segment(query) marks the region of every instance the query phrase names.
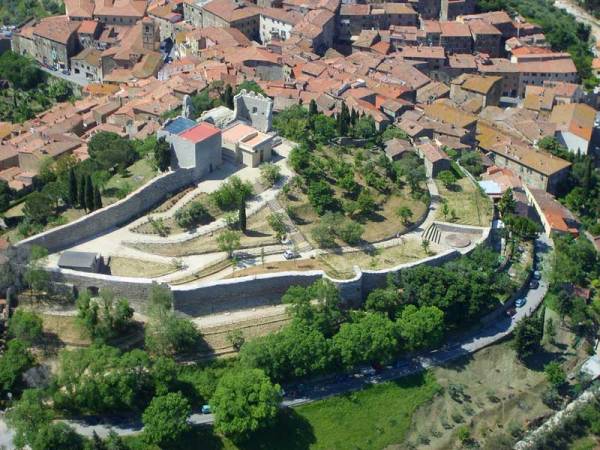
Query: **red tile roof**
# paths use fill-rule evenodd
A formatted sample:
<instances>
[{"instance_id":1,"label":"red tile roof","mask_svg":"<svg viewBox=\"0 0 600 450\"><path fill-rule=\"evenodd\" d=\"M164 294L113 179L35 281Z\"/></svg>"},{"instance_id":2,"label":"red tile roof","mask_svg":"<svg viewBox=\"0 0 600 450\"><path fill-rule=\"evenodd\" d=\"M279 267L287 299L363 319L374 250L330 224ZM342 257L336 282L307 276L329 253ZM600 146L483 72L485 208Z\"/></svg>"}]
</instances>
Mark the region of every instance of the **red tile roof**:
<instances>
[{"instance_id":1,"label":"red tile roof","mask_svg":"<svg viewBox=\"0 0 600 450\"><path fill-rule=\"evenodd\" d=\"M181 138L197 143L205 140L213 136L221 133L220 129L206 122L202 122L192 128L187 130L179 135Z\"/></svg>"}]
</instances>

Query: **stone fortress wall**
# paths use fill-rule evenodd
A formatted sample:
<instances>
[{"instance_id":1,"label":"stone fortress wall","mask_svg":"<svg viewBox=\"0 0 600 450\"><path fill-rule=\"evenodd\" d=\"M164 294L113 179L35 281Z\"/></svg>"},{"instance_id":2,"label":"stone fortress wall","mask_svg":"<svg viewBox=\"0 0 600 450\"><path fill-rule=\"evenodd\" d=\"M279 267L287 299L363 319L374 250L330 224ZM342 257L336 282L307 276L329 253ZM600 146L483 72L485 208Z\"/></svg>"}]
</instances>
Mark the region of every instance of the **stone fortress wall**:
<instances>
[{"instance_id":1,"label":"stone fortress wall","mask_svg":"<svg viewBox=\"0 0 600 450\"><path fill-rule=\"evenodd\" d=\"M77 220L41 233L19 242L16 247L26 248L35 245L43 246L51 253L71 247L79 243L123 225L142 215L151 208L167 198L169 194L177 192L186 186L199 180L198 174L192 169L179 169L158 176L147 183L123 199L106 207L86 215Z\"/></svg>"},{"instance_id":2,"label":"stone fortress wall","mask_svg":"<svg viewBox=\"0 0 600 450\"><path fill-rule=\"evenodd\" d=\"M236 120L242 120L248 122L251 126L264 133L271 131L273 106L273 102L270 98L254 92L247 92L243 90L234 97L234 116Z\"/></svg>"},{"instance_id":3,"label":"stone fortress wall","mask_svg":"<svg viewBox=\"0 0 600 450\"><path fill-rule=\"evenodd\" d=\"M388 274L396 274L404 270L423 264L438 266L474 250L477 245L473 245L464 254L456 250L451 250L417 261L382 270L362 270L356 266L354 278L346 280L332 279L320 270L297 272L284 272L268 273L244 277L211 281L202 281L179 286L170 286L174 302L174 310L191 317L195 317L277 304L289 287L294 285L307 286L322 278L331 280L338 288L343 300L353 305L359 305L369 292L386 285ZM117 295L128 298L136 310L144 312L147 306L147 300L152 284L150 279L118 277L107 275L93 274L61 269L53 269L52 274L54 280L72 284L77 290L109 288ZM487 242L490 235L490 228L478 229L483 231L477 243Z\"/></svg>"}]
</instances>

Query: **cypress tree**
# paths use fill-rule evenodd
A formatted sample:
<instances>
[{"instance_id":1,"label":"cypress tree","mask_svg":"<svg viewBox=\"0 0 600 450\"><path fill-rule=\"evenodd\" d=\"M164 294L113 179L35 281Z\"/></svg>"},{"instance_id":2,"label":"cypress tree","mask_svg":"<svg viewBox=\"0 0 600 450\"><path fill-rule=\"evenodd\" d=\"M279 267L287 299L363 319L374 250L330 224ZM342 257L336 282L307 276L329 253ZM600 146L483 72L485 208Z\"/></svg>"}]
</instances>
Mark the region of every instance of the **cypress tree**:
<instances>
[{"instance_id":1,"label":"cypress tree","mask_svg":"<svg viewBox=\"0 0 600 450\"><path fill-rule=\"evenodd\" d=\"M225 86L225 90L223 96L223 101L228 108L232 109L234 108L233 99L234 101L233 91L231 85L228 84Z\"/></svg>"},{"instance_id":2,"label":"cypress tree","mask_svg":"<svg viewBox=\"0 0 600 450\"><path fill-rule=\"evenodd\" d=\"M78 190L77 179L73 168L70 168L69 172L68 187L68 197L70 205L74 207L78 204Z\"/></svg>"},{"instance_id":3,"label":"cypress tree","mask_svg":"<svg viewBox=\"0 0 600 450\"><path fill-rule=\"evenodd\" d=\"M93 189L94 195L94 210L101 209L103 206L100 191L97 186L94 186L94 191Z\"/></svg>"},{"instance_id":4,"label":"cypress tree","mask_svg":"<svg viewBox=\"0 0 600 450\"><path fill-rule=\"evenodd\" d=\"M239 225L240 229L244 234L246 231L247 224L246 215L246 202L244 198L242 198L240 202L239 213Z\"/></svg>"},{"instance_id":5,"label":"cypress tree","mask_svg":"<svg viewBox=\"0 0 600 450\"><path fill-rule=\"evenodd\" d=\"M313 99L311 99L309 106L309 117L311 117L317 115L318 113L317 105L315 100Z\"/></svg>"},{"instance_id":6,"label":"cypress tree","mask_svg":"<svg viewBox=\"0 0 600 450\"><path fill-rule=\"evenodd\" d=\"M90 212L94 210L94 199L93 184L90 176L89 175L86 177L85 184L85 201L87 208Z\"/></svg>"},{"instance_id":7,"label":"cypress tree","mask_svg":"<svg viewBox=\"0 0 600 450\"><path fill-rule=\"evenodd\" d=\"M78 201L80 208L86 210L88 209L86 204L85 189L85 176L81 175L83 176L79 179L78 188Z\"/></svg>"}]
</instances>

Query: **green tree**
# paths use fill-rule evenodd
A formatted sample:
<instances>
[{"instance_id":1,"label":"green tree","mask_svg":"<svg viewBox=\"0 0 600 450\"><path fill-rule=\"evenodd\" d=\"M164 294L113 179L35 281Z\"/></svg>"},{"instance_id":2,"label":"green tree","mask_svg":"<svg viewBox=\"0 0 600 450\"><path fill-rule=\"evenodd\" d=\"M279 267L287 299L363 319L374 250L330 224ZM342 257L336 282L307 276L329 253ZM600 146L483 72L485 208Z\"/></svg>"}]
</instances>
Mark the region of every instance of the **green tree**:
<instances>
[{"instance_id":1,"label":"green tree","mask_svg":"<svg viewBox=\"0 0 600 450\"><path fill-rule=\"evenodd\" d=\"M211 400L211 405L214 409L215 419L215 430L239 442L249 439L253 433L272 424L279 413L279 403L281 399L281 389L279 385L273 384L261 369L242 369L228 372L221 379Z\"/></svg>"},{"instance_id":2,"label":"green tree","mask_svg":"<svg viewBox=\"0 0 600 450\"><path fill-rule=\"evenodd\" d=\"M93 135L88 143L88 151L91 159L99 168L108 170L116 168L122 171L126 169L135 159L136 155L131 142L115 133L102 131Z\"/></svg>"},{"instance_id":3,"label":"green tree","mask_svg":"<svg viewBox=\"0 0 600 450\"><path fill-rule=\"evenodd\" d=\"M170 148L170 144L166 140L164 136L156 140L154 148L154 159L156 166L160 172L165 172L169 169L171 156Z\"/></svg>"},{"instance_id":4,"label":"green tree","mask_svg":"<svg viewBox=\"0 0 600 450\"><path fill-rule=\"evenodd\" d=\"M229 259L233 257L234 252L240 247L240 233L236 231L232 230L223 230L217 237L217 243L220 251L226 252Z\"/></svg>"},{"instance_id":5,"label":"green tree","mask_svg":"<svg viewBox=\"0 0 600 450\"><path fill-rule=\"evenodd\" d=\"M374 213L377 208L377 204L372 194L370 189L365 188L360 191L357 199L357 203L359 211L361 216L365 217L370 215Z\"/></svg>"},{"instance_id":6,"label":"green tree","mask_svg":"<svg viewBox=\"0 0 600 450\"><path fill-rule=\"evenodd\" d=\"M283 239L287 231L287 228L284 221L284 217L282 213L272 213L267 217L267 221L269 225L273 230L275 232L276 238L279 242Z\"/></svg>"},{"instance_id":7,"label":"green tree","mask_svg":"<svg viewBox=\"0 0 600 450\"><path fill-rule=\"evenodd\" d=\"M24 281L30 289L39 293L48 290L50 281L50 275L44 268L47 262L48 252L46 248L34 245L30 249L28 260L24 275Z\"/></svg>"},{"instance_id":8,"label":"green tree","mask_svg":"<svg viewBox=\"0 0 600 450\"><path fill-rule=\"evenodd\" d=\"M310 183L308 191L308 199L315 210L319 215L323 215L327 210L332 208L335 204L334 193L330 186L323 180L315 181Z\"/></svg>"},{"instance_id":9,"label":"green tree","mask_svg":"<svg viewBox=\"0 0 600 450\"><path fill-rule=\"evenodd\" d=\"M318 113L318 108L315 99L311 99L310 104L309 102L309 107L308 114L309 112L309 117L313 117L317 115Z\"/></svg>"},{"instance_id":10,"label":"green tree","mask_svg":"<svg viewBox=\"0 0 600 450\"><path fill-rule=\"evenodd\" d=\"M68 192L69 204L72 206L76 206L78 203L78 193L77 180L74 169L70 167L68 174Z\"/></svg>"},{"instance_id":11,"label":"green tree","mask_svg":"<svg viewBox=\"0 0 600 450\"><path fill-rule=\"evenodd\" d=\"M94 209L94 187L91 178L92 177L88 175L85 179L85 200L86 206L88 211L93 211Z\"/></svg>"},{"instance_id":12,"label":"green tree","mask_svg":"<svg viewBox=\"0 0 600 450\"><path fill-rule=\"evenodd\" d=\"M544 366L544 371L547 380L553 387L558 388L562 387L566 382L566 375L564 370L559 362L553 361Z\"/></svg>"},{"instance_id":13,"label":"green tree","mask_svg":"<svg viewBox=\"0 0 600 450\"><path fill-rule=\"evenodd\" d=\"M32 222L38 224L42 225L46 224L48 219L53 213L53 207L51 199L47 195L40 192L33 192L27 196L23 209L24 216Z\"/></svg>"},{"instance_id":14,"label":"green tree","mask_svg":"<svg viewBox=\"0 0 600 450\"><path fill-rule=\"evenodd\" d=\"M225 87L223 97L223 102L228 108L233 109L234 107L234 99L233 90L230 84L227 84Z\"/></svg>"},{"instance_id":15,"label":"green tree","mask_svg":"<svg viewBox=\"0 0 600 450\"><path fill-rule=\"evenodd\" d=\"M154 360L151 371L155 389L155 393L160 396L164 395L171 391L176 386L178 381L177 379L179 372L179 368L176 362L172 358L160 356Z\"/></svg>"},{"instance_id":16,"label":"green tree","mask_svg":"<svg viewBox=\"0 0 600 450\"><path fill-rule=\"evenodd\" d=\"M343 241L350 245L354 245L360 242L361 239L364 232L364 227L360 224L354 221L350 220L345 220L337 230L336 233Z\"/></svg>"},{"instance_id":17,"label":"green tree","mask_svg":"<svg viewBox=\"0 0 600 450\"><path fill-rule=\"evenodd\" d=\"M39 430L48 423L50 422L52 416L51 409L44 403L45 399L43 391L38 389L28 389L23 392L21 397L11 408L7 410L6 416L7 422L14 431L15 435L13 442L16 447L21 448L32 445Z\"/></svg>"},{"instance_id":18,"label":"green tree","mask_svg":"<svg viewBox=\"0 0 600 450\"><path fill-rule=\"evenodd\" d=\"M94 202L93 200L95 210L101 209L103 206L101 194L99 188L95 185L94 184L93 194Z\"/></svg>"},{"instance_id":19,"label":"green tree","mask_svg":"<svg viewBox=\"0 0 600 450\"><path fill-rule=\"evenodd\" d=\"M145 410L142 417L144 425L143 437L145 442L151 445L166 446L177 442L184 433L190 430L190 426L187 420L192 412L191 407L187 399L180 393L169 393L167 394L153 398L150 404Z\"/></svg>"},{"instance_id":20,"label":"green tree","mask_svg":"<svg viewBox=\"0 0 600 450\"><path fill-rule=\"evenodd\" d=\"M537 223L526 217L514 215L510 215L506 216L503 216L506 227L509 231L517 236L522 239L529 240L533 240L541 230L541 226L537 224Z\"/></svg>"},{"instance_id":21,"label":"green tree","mask_svg":"<svg viewBox=\"0 0 600 450\"><path fill-rule=\"evenodd\" d=\"M339 331L333 338L333 349L338 354L343 365L347 367L352 367L362 363L385 363L390 361L397 352L398 343L393 322L383 315L376 313L366 313L354 318L352 322L342 324Z\"/></svg>"},{"instance_id":22,"label":"green tree","mask_svg":"<svg viewBox=\"0 0 600 450\"><path fill-rule=\"evenodd\" d=\"M448 188L456 182L456 178L454 174L450 171L448 170L444 170L440 172L439 172L437 176L437 178L441 181L444 186L444 187Z\"/></svg>"},{"instance_id":23,"label":"green tree","mask_svg":"<svg viewBox=\"0 0 600 450\"><path fill-rule=\"evenodd\" d=\"M289 305L289 311L294 319L307 325L316 328L327 337L331 337L337 330L339 326L345 319L345 314L341 306L341 301L338 290L334 284L327 280L320 280L307 287L292 286L288 289L282 298L282 303Z\"/></svg>"},{"instance_id":24,"label":"green tree","mask_svg":"<svg viewBox=\"0 0 600 450\"><path fill-rule=\"evenodd\" d=\"M413 216L413 213L411 209L407 206L403 206L399 208L398 207L397 214L400 219L405 226L409 224Z\"/></svg>"},{"instance_id":25,"label":"green tree","mask_svg":"<svg viewBox=\"0 0 600 450\"><path fill-rule=\"evenodd\" d=\"M421 246L426 255L429 255L430 251L430 244L429 240L425 239L423 239L421 243Z\"/></svg>"},{"instance_id":26,"label":"green tree","mask_svg":"<svg viewBox=\"0 0 600 450\"><path fill-rule=\"evenodd\" d=\"M10 187L6 181L0 179L0 211L3 211L9 208L10 203L14 196L14 191Z\"/></svg>"},{"instance_id":27,"label":"green tree","mask_svg":"<svg viewBox=\"0 0 600 450\"><path fill-rule=\"evenodd\" d=\"M28 350L26 343L16 339L14 339L8 342L6 349L0 358L0 392L4 398L7 392L10 392L20 388L22 384L21 376L27 370L32 367L34 361L32 356Z\"/></svg>"},{"instance_id":28,"label":"green tree","mask_svg":"<svg viewBox=\"0 0 600 450\"><path fill-rule=\"evenodd\" d=\"M54 401L56 408L77 411L85 411L95 413L120 412L127 410L139 411L144 408L153 392L152 376L150 372L150 359L146 353L137 349L122 354L118 348L95 344L89 347L70 351L64 350L59 354L59 368L55 378L56 384L61 388L54 392Z\"/></svg>"},{"instance_id":29,"label":"green tree","mask_svg":"<svg viewBox=\"0 0 600 450\"><path fill-rule=\"evenodd\" d=\"M36 87L45 80L45 75L37 66L33 59L19 55L13 52L9 51L0 56L0 78L8 80L13 88L27 91Z\"/></svg>"},{"instance_id":30,"label":"green tree","mask_svg":"<svg viewBox=\"0 0 600 450\"><path fill-rule=\"evenodd\" d=\"M245 342L242 346L240 352L240 360L245 367L259 368L265 371L269 377L275 380L286 380L301 377L320 372L329 367L331 362L330 353L330 343L320 331L304 322L294 321L277 333L273 333Z\"/></svg>"},{"instance_id":31,"label":"green tree","mask_svg":"<svg viewBox=\"0 0 600 450\"><path fill-rule=\"evenodd\" d=\"M445 327L444 322L444 312L435 306L423 306L418 308L414 305L409 305L404 308L398 321L399 332L407 349L412 350L423 348L430 348L439 344L443 337Z\"/></svg>"},{"instance_id":32,"label":"green tree","mask_svg":"<svg viewBox=\"0 0 600 450\"><path fill-rule=\"evenodd\" d=\"M86 203L86 194L85 190L86 184L86 180L85 176L82 175L79 179L78 186L78 197L79 207L82 209L86 210L88 209L88 205Z\"/></svg>"},{"instance_id":33,"label":"green tree","mask_svg":"<svg viewBox=\"0 0 600 450\"><path fill-rule=\"evenodd\" d=\"M62 422L46 424L39 429L33 442L31 445L32 450L83 450L84 446L84 439L69 426Z\"/></svg>"},{"instance_id":34,"label":"green tree","mask_svg":"<svg viewBox=\"0 0 600 450\"><path fill-rule=\"evenodd\" d=\"M260 168L261 179L263 183L270 187L277 183L281 178L281 171L280 167L270 162L267 162L260 165L259 170Z\"/></svg>"},{"instance_id":35,"label":"green tree","mask_svg":"<svg viewBox=\"0 0 600 450\"><path fill-rule=\"evenodd\" d=\"M350 119L351 121L350 114L348 108L344 102L342 102L341 109L337 116L337 130L339 136L347 136L349 131Z\"/></svg>"},{"instance_id":36,"label":"green tree","mask_svg":"<svg viewBox=\"0 0 600 450\"><path fill-rule=\"evenodd\" d=\"M266 96L266 94L259 84L252 80L246 80L238 85L236 89L236 95L240 93L242 90L246 90L248 92L254 92Z\"/></svg>"},{"instance_id":37,"label":"green tree","mask_svg":"<svg viewBox=\"0 0 600 450\"><path fill-rule=\"evenodd\" d=\"M20 340L29 345L31 345L36 342L41 338L43 331L43 325L41 317L33 312L18 308L9 321L8 332L11 337Z\"/></svg>"},{"instance_id":38,"label":"green tree","mask_svg":"<svg viewBox=\"0 0 600 450\"><path fill-rule=\"evenodd\" d=\"M199 201L194 201L187 207L178 210L175 214L175 220L179 226L185 229L190 229L195 227L199 224L207 224L213 219L207 208Z\"/></svg>"},{"instance_id":39,"label":"green tree","mask_svg":"<svg viewBox=\"0 0 600 450\"><path fill-rule=\"evenodd\" d=\"M516 202L514 198L512 188L508 188L503 194L498 204L498 209L502 217L505 217L514 214L516 211Z\"/></svg>"},{"instance_id":40,"label":"green tree","mask_svg":"<svg viewBox=\"0 0 600 450\"><path fill-rule=\"evenodd\" d=\"M247 226L246 209L246 203L245 199L241 199L240 202L238 217L238 222L240 230L241 230L245 235Z\"/></svg>"},{"instance_id":41,"label":"green tree","mask_svg":"<svg viewBox=\"0 0 600 450\"><path fill-rule=\"evenodd\" d=\"M321 248L332 248L336 246L335 235L333 231L330 226L325 223L321 222L316 224L311 230L311 237L317 244Z\"/></svg>"},{"instance_id":42,"label":"green tree","mask_svg":"<svg viewBox=\"0 0 600 450\"><path fill-rule=\"evenodd\" d=\"M383 313L387 315L389 319L394 319L398 310L400 309L401 303L401 299L397 290L394 286L372 290L367 297L365 304L365 311Z\"/></svg>"},{"instance_id":43,"label":"green tree","mask_svg":"<svg viewBox=\"0 0 600 450\"><path fill-rule=\"evenodd\" d=\"M100 298L93 301L88 293L81 293L77 300L77 306L78 312L77 316L78 322L85 334L93 340L100 342L106 342L128 331L132 324L133 310L126 299L122 298L115 301L113 293L109 290L104 289L100 291Z\"/></svg>"},{"instance_id":44,"label":"green tree","mask_svg":"<svg viewBox=\"0 0 600 450\"><path fill-rule=\"evenodd\" d=\"M543 320L532 316L522 319L515 328L514 335L513 347L516 351L517 355L520 360L525 360L534 354L539 349L543 333Z\"/></svg>"}]
</instances>

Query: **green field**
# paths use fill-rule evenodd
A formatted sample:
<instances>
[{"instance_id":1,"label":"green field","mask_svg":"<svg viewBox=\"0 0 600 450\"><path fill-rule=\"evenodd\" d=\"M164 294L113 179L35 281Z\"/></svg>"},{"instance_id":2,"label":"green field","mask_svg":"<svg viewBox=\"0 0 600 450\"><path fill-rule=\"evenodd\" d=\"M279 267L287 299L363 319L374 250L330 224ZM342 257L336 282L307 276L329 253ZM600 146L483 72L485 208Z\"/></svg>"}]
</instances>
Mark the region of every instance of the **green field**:
<instances>
[{"instance_id":1,"label":"green field","mask_svg":"<svg viewBox=\"0 0 600 450\"><path fill-rule=\"evenodd\" d=\"M176 448L182 449L265 450L290 450L319 449L328 450L343 449L380 450L391 444L403 442L411 424L413 414L419 407L428 402L439 392L440 388L431 372L406 378L396 382L382 383L354 393L335 397L296 408L283 410L278 424L269 429L255 435L249 443L237 445L228 440L214 435L209 427L198 427ZM138 438L131 438L127 443L134 449L149 448Z\"/></svg>"}]
</instances>

